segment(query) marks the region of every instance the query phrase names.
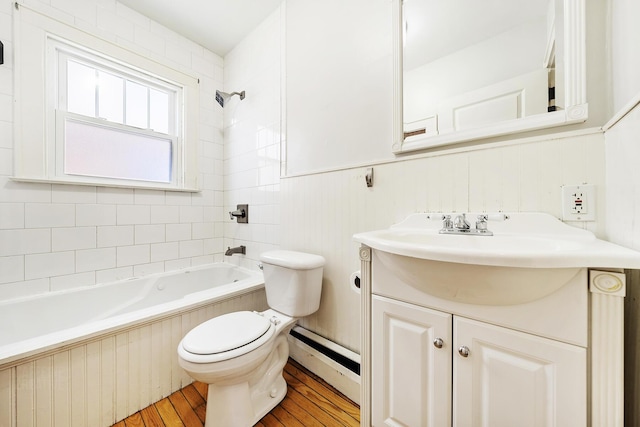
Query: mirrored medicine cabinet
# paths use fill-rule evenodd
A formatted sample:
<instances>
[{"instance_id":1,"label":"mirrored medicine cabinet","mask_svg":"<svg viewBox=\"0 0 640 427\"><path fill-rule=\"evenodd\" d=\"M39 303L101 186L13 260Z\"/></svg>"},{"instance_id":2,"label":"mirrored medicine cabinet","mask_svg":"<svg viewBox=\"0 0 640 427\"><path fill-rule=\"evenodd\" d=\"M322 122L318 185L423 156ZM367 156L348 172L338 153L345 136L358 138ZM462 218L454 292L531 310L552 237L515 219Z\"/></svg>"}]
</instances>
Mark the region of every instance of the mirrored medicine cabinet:
<instances>
[{"instance_id":1,"label":"mirrored medicine cabinet","mask_svg":"<svg viewBox=\"0 0 640 427\"><path fill-rule=\"evenodd\" d=\"M582 122L587 119L585 64L585 0L490 0L479 2L475 0L393 0L394 60L394 138L392 150L397 154L473 140Z\"/></svg>"}]
</instances>

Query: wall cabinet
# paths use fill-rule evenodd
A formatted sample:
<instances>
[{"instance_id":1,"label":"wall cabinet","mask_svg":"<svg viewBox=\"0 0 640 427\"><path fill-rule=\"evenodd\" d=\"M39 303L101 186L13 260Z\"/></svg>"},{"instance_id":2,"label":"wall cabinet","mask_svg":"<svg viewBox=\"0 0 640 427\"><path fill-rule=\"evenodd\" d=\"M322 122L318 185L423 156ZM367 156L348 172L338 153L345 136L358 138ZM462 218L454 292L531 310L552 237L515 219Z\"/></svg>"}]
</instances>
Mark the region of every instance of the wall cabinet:
<instances>
[{"instance_id":1,"label":"wall cabinet","mask_svg":"<svg viewBox=\"0 0 640 427\"><path fill-rule=\"evenodd\" d=\"M587 353L585 348L444 312L373 294L371 300L372 339L371 343L372 393L371 397L372 425L377 427L406 425L416 427L469 426L584 426L587 422Z\"/></svg>"}]
</instances>

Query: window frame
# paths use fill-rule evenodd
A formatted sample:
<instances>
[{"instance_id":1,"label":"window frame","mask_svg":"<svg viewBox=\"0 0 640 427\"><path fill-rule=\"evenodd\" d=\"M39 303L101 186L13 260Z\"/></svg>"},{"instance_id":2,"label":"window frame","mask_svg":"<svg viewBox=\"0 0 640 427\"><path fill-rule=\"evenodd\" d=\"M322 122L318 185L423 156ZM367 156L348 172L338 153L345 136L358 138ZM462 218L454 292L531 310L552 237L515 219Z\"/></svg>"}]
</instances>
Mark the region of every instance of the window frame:
<instances>
[{"instance_id":1,"label":"window frame","mask_svg":"<svg viewBox=\"0 0 640 427\"><path fill-rule=\"evenodd\" d=\"M49 139L49 149L56 156L49 156L49 168L55 171L56 177L72 182L120 185L129 185L134 182L140 185L149 185L176 188L181 180L182 140L181 124L178 113L179 109L178 103L182 95L182 86L134 68L129 65L115 59L106 57L69 41L49 35L47 39L47 73L51 87L47 95L53 98L46 103L54 107L54 113L48 116L54 119L55 137ZM171 178L168 182L143 180L139 179L107 177L87 174L79 175L65 172L66 136L66 124L68 120L119 132L124 132L171 141ZM95 70L108 72L128 81L143 85L147 88L160 89L170 94L169 130L167 134L155 131L149 128L142 128L131 125L109 121L98 116L98 110L93 117L69 111L67 92L68 73L67 68L69 59ZM123 122L127 120L123 111ZM151 111L148 104L147 114ZM122 102L126 104L126 98Z\"/></svg>"},{"instance_id":2,"label":"window frame","mask_svg":"<svg viewBox=\"0 0 640 427\"><path fill-rule=\"evenodd\" d=\"M164 60L153 59L131 47L126 48L61 22L21 4L14 14L15 49L14 156L14 171L13 180L21 181L132 188L161 189L179 191L199 191L198 153L199 103L199 79L167 65ZM170 183L61 174L59 135L64 118L76 115L58 108L58 82L60 77L54 45L64 44L73 56L79 56L101 66L107 61L106 72L111 68L123 69L136 80L151 81L159 88L178 87L182 93L177 93L174 114L178 125L174 136L143 129L142 134L159 135L163 138L175 138L176 149L172 151L172 179ZM81 121L92 120L86 116L81 116Z\"/></svg>"}]
</instances>

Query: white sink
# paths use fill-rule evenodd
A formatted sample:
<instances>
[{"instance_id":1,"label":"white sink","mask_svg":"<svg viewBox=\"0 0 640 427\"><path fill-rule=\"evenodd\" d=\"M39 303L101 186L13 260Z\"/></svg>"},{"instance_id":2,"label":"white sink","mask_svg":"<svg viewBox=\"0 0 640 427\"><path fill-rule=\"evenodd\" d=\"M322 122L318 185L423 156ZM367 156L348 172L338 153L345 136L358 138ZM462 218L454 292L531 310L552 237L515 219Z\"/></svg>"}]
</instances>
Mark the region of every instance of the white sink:
<instances>
[{"instance_id":1,"label":"white sink","mask_svg":"<svg viewBox=\"0 0 640 427\"><path fill-rule=\"evenodd\" d=\"M640 268L640 253L596 238L591 232L566 225L551 215L540 213L513 213L503 220L489 220L488 229L493 232L494 236L439 234L442 214L413 214L403 221L386 229L356 234L354 240L374 249L374 256L404 282L434 296L466 303L496 305L518 304L541 298L552 293L564 285L582 268ZM473 223L476 214L468 214L467 218Z\"/></svg>"}]
</instances>

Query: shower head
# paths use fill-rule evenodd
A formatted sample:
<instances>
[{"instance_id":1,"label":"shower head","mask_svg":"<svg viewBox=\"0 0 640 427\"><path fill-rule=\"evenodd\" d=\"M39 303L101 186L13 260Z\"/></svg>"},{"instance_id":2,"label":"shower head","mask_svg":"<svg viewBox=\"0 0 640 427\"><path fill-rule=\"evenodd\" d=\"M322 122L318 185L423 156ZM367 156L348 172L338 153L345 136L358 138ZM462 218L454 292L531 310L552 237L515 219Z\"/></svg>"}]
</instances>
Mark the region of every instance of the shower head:
<instances>
[{"instance_id":1,"label":"shower head","mask_svg":"<svg viewBox=\"0 0 640 427\"><path fill-rule=\"evenodd\" d=\"M222 92L218 90L216 90L216 94L215 98L219 105L224 108L224 105L226 101L230 98L235 95L239 95L239 96L242 101L245 97L245 91L228 93Z\"/></svg>"}]
</instances>

